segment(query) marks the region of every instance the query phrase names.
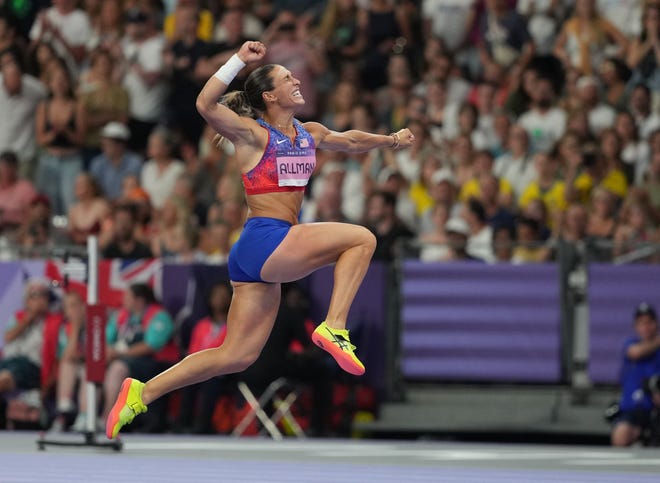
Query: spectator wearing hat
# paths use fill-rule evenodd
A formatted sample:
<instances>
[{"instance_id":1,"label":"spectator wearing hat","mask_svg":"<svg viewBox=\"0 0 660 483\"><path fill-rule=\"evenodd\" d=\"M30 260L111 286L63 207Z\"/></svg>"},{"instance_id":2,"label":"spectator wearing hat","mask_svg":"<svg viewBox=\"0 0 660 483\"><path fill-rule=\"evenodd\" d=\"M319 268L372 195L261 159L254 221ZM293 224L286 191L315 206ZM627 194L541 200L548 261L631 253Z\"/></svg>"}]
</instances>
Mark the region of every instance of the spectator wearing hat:
<instances>
[{"instance_id":1,"label":"spectator wearing hat","mask_svg":"<svg viewBox=\"0 0 660 483\"><path fill-rule=\"evenodd\" d=\"M127 175L140 176L142 161L140 157L127 149L127 143L131 134L127 126L118 122L109 122L101 132L101 139L102 153L94 158L90 166L90 173L98 184L106 198L113 201L121 197L122 193L122 181Z\"/></svg>"},{"instance_id":2,"label":"spectator wearing hat","mask_svg":"<svg viewBox=\"0 0 660 483\"><path fill-rule=\"evenodd\" d=\"M646 303L641 303L634 312L634 335L625 340L623 347L623 356L621 376L621 396L619 404L620 412L615 420L611 435L611 443L615 446L629 446L641 438L644 429L649 427L651 420L651 413L654 407L660 407L660 393L657 386L649 388L649 378L660 376L660 337L656 312L654 307Z\"/></svg>"},{"instance_id":3,"label":"spectator wearing hat","mask_svg":"<svg viewBox=\"0 0 660 483\"><path fill-rule=\"evenodd\" d=\"M448 261L483 261L467 251L468 242L471 232L469 225L462 217L456 216L449 219L445 225L445 230L447 235L449 246L449 252L445 260Z\"/></svg>"},{"instance_id":4,"label":"spectator wearing hat","mask_svg":"<svg viewBox=\"0 0 660 483\"><path fill-rule=\"evenodd\" d=\"M20 172L24 175L30 174L31 162L34 158L36 150L36 139L34 118L38 105L46 96L45 86L35 78L24 73L17 60L10 56L8 60L3 60L1 68L0 85L0 133L0 151L10 150L17 154L20 164Z\"/></svg>"},{"instance_id":5,"label":"spectator wearing hat","mask_svg":"<svg viewBox=\"0 0 660 483\"><path fill-rule=\"evenodd\" d=\"M0 152L0 227L3 231L17 228L26 217L29 209L30 204L37 194L36 190L30 181L18 178L18 159L15 153L11 151Z\"/></svg>"}]
</instances>

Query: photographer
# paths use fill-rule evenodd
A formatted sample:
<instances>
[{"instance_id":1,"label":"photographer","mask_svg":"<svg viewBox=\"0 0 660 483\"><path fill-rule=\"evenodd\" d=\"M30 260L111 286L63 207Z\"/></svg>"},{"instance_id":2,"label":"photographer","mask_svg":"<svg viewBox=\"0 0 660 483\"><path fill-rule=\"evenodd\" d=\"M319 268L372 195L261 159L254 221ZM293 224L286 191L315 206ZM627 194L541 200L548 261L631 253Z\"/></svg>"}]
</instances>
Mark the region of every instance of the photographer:
<instances>
[{"instance_id":1,"label":"photographer","mask_svg":"<svg viewBox=\"0 0 660 483\"><path fill-rule=\"evenodd\" d=\"M660 407L660 389L657 377L660 373L660 336L655 308L643 302L637 308L634 314L634 328L636 335L627 339L624 345L624 358L621 376L622 393L619 405L620 411L615 420L611 436L612 446L629 446L636 442L642 435L643 431L651 426L651 415L654 407Z\"/></svg>"}]
</instances>

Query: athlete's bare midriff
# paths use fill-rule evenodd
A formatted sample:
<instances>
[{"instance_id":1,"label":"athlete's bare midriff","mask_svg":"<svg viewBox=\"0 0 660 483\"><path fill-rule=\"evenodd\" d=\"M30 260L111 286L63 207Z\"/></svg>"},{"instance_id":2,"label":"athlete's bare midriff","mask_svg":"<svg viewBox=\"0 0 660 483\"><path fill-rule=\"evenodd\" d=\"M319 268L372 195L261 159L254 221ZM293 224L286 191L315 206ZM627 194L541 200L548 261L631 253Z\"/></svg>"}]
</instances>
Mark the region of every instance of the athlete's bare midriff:
<instances>
[{"instance_id":1,"label":"athlete's bare midriff","mask_svg":"<svg viewBox=\"0 0 660 483\"><path fill-rule=\"evenodd\" d=\"M265 217L274 218L286 221L294 225L298 223L298 216L303 200L304 193L302 190L293 192L279 192L249 195L246 196L248 208L248 218L259 217Z\"/></svg>"}]
</instances>

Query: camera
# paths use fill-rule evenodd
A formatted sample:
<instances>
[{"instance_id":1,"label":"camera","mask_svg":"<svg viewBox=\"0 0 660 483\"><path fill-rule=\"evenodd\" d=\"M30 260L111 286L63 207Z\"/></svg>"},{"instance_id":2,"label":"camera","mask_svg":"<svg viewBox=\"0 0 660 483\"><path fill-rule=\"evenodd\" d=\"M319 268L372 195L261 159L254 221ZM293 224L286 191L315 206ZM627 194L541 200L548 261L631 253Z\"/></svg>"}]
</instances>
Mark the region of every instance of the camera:
<instances>
[{"instance_id":1,"label":"camera","mask_svg":"<svg viewBox=\"0 0 660 483\"><path fill-rule=\"evenodd\" d=\"M660 393L660 374L655 374L650 377L644 381L643 386L644 391L651 394L656 393Z\"/></svg>"}]
</instances>

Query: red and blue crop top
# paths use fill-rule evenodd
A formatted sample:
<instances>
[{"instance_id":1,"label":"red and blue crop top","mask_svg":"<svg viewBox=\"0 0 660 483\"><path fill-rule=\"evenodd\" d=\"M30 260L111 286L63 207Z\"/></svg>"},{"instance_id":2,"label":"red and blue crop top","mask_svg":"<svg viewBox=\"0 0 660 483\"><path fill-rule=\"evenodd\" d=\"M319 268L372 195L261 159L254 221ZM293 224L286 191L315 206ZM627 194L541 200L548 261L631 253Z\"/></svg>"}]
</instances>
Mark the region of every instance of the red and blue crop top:
<instances>
[{"instance_id":1,"label":"red and blue crop top","mask_svg":"<svg viewBox=\"0 0 660 483\"><path fill-rule=\"evenodd\" d=\"M268 131L268 141L263 156L257 165L248 172L242 175L245 190L248 195L279 192L303 191L316 166L315 145L313 137L302 125L297 119L293 120L296 131L296 136L293 144L287 136L261 119L256 119L258 123Z\"/></svg>"}]
</instances>

